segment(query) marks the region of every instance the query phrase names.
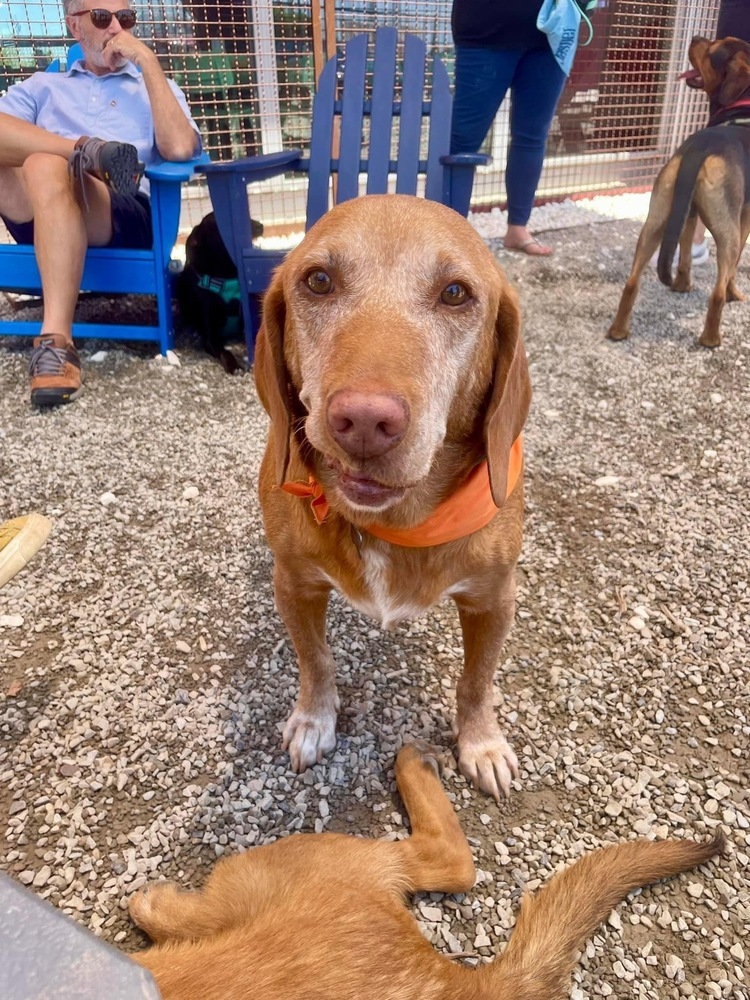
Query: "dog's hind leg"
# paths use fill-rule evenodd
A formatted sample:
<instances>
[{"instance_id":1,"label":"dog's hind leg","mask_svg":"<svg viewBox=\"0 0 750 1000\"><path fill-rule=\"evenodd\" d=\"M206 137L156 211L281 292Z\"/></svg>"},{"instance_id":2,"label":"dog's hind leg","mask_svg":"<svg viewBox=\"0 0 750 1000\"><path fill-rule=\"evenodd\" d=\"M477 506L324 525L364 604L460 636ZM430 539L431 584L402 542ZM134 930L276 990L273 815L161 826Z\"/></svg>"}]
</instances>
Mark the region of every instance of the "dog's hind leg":
<instances>
[{"instance_id":1,"label":"dog's hind leg","mask_svg":"<svg viewBox=\"0 0 750 1000\"><path fill-rule=\"evenodd\" d=\"M169 881L155 882L134 893L129 902L130 915L135 923L145 931L155 943L196 939L212 936L237 924L251 921L263 913L277 898L284 879L285 865L275 859L281 854L285 858L296 840L306 839L291 837L274 844L255 848L221 859L212 870L202 889L195 891L185 891Z\"/></svg>"},{"instance_id":2,"label":"dog's hind leg","mask_svg":"<svg viewBox=\"0 0 750 1000\"><path fill-rule=\"evenodd\" d=\"M733 287L737 262L741 247L739 226L736 221L730 229L717 230L721 235L716 239L717 257L717 279L710 298L704 329L699 339L699 345L707 347L718 347L721 343L720 323L724 305L727 300L730 287Z\"/></svg>"},{"instance_id":3,"label":"dog's hind leg","mask_svg":"<svg viewBox=\"0 0 750 1000\"><path fill-rule=\"evenodd\" d=\"M721 245L717 245L717 280L711 295L704 328L699 340L699 345L707 347L718 347L721 343L720 325L723 308L727 299L728 287L734 279L735 264L737 257L736 248L739 244L739 236L732 234L735 238L723 239Z\"/></svg>"},{"instance_id":4,"label":"dog's hind leg","mask_svg":"<svg viewBox=\"0 0 750 1000\"><path fill-rule=\"evenodd\" d=\"M746 206L743 210L741 218L740 229L741 227L740 248L737 263L738 266L750 232L750 206ZM745 295L737 288L736 281L736 268L734 273L730 279L727 286L727 302L740 301L745 301Z\"/></svg>"},{"instance_id":5,"label":"dog's hind leg","mask_svg":"<svg viewBox=\"0 0 750 1000\"><path fill-rule=\"evenodd\" d=\"M707 160L703 168L707 178L707 182L696 186L696 205L716 243L717 267L717 279L710 298L704 329L699 339L700 345L714 348L721 344L720 322L724 305L731 291L737 293L734 284L737 264L744 244L742 238L748 221L745 214L744 176L736 170L727 169L727 164L718 157Z\"/></svg>"},{"instance_id":6,"label":"dog's hind leg","mask_svg":"<svg viewBox=\"0 0 750 1000\"><path fill-rule=\"evenodd\" d=\"M672 290L681 293L689 292L691 288L692 244L697 222L697 215L694 211L688 218L679 240L679 257L677 271L672 283Z\"/></svg>"},{"instance_id":7,"label":"dog's hind leg","mask_svg":"<svg viewBox=\"0 0 750 1000\"><path fill-rule=\"evenodd\" d=\"M171 882L156 883L139 890L130 898L129 909L132 920L147 933L153 942L159 944L169 941L192 939L210 936L225 928L226 924L220 913L213 912L204 893L181 890Z\"/></svg>"},{"instance_id":8,"label":"dog's hind leg","mask_svg":"<svg viewBox=\"0 0 750 1000\"><path fill-rule=\"evenodd\" d=\"M398 756L396 763L396 778L398 789L410 818L412 833L408 839L392 845L398 852L399 860L408 880L407 891L465 892L473 886L476 875L470 848L438 776L438 761L435 751L427 744L419 741L404 745Z\"/></svg>"},{"instance_id":9,"label":"dog's hind leg","mask_svg":"<svg viewBox=\"0 0 750 1000\"><path fill-rule=\"evenodd\" d=\"M630 318L638 292L642 272L661 243L669 214L676 167L670 170L673 161L669 162L657 179L651 199L648 216L639 236L634 257L632 268L622 293L616 316L607 333L608 338L617 341L627 339L630 335Z\"/></svg>"}]
</instances>

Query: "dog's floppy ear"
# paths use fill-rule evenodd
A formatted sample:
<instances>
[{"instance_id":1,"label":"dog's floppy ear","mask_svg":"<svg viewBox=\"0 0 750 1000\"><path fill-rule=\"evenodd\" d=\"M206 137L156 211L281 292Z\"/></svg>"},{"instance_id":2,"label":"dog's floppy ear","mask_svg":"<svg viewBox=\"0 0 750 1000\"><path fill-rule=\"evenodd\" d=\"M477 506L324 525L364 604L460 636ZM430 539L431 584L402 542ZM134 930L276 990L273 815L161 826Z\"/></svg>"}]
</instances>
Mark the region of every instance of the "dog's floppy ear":
<instances>
[{"instance_id":1,"label":"dog's floppy ear","mask_svg":"<svg viewBox=\"0 0 750 1000\"><path fill-rule=\"evenodd\" d=\"M254 370L256 385L261 402L270 417L274 448L276 484L280 485L284 482L290 455L290 440L292 413L288 372L284 356L284 333L286 321L286 307L281 276L277 270L264 297L262 323L256 340Z\"/></svg>"},{"instance_id":2,"label":"dog's floppy ear","mask_svg":"<svg viewBox=\"0 0 750 1000\"><path fill-rule=\"evenodd\" d=\"M750 61L746 52L736 52L728 63L724 79L718 91L714 96L720 105L724 107L730 105L740 97L750 86Z\"/></svg>"},{"instance_id":3,"label":"dog's floppy ear","mask_svg":"<svg viewBox=\"0 0 750 1000\"><path fill-rule=\"evenodd\" d=\"M506 500L508 469L511 447L525 424L531 402L531 390L525 350L521 336L521 315L516 293L504 278L495 321L495 334L497 351L491 395L485 417L484 436L492 495L496 507L502 507Z\"/></svg>"}]
</instances>

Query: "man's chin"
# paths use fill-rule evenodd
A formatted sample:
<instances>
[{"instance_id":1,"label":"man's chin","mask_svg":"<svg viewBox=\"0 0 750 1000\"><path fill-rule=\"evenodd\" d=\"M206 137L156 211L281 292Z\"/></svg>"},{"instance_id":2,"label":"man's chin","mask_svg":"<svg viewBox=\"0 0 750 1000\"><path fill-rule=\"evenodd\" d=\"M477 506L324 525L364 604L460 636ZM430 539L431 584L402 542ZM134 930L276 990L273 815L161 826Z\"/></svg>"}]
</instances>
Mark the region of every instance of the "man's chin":
<instances>
[{"instance_id":1,"label":"man's chin","mask_svg":"<svg viewBox=\"0 0 750 1000\"><path fill-rule=\"evenodd\" d=\"M126 65L127 61L124 57L119 56L115 59L113 64L100 52L86 57L86 61L87 65L92 66L101 71L108 72L113 72L122 68Z\"/></svg>"}]
</instances>

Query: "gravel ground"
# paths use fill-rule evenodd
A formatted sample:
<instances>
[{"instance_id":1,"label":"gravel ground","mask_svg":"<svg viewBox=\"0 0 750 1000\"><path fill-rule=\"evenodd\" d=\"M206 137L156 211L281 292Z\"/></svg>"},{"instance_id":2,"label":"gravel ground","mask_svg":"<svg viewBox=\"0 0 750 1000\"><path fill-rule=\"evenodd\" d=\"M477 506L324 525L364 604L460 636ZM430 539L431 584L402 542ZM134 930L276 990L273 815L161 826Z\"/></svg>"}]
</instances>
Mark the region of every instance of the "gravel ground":
<instances>
[{"instance_id":1,"label":"gravel ground","mask_svg":"<svg viewBox=\"0 0 750 1000\"><path fill-rule=\"evenodd\" d=\"M218 856L300 830L332 830L391 837L405 836L404 817L394 792L392 760L403 739L417 735L447 746L462 647L456 614L449 604L394 633L383 633L336 598L329 619L343 701L337 750L324 764L295 777L279 747L279 731L296 691L295 663L272 600L270 555L264 543L255 484L267 424L249 378L229 378L187 340L178 344L179 367L112 343L85 345L85 394L75 406L48 414L31 413L27 399L28 343L9 341L0 348L0 510L6 517L37 509L54 518L54 531L42 553L0 596L0 866L99 935L132 950L144 942L127 920L126 898L148 879L168 877L196 887ZM469 894L417 898L414 911L435 947L480 961L503 948L522 889L535 887L591 846L634 836L705 835L721 826L729 838L728 856L699 871L632 895L587 944L573 979L572 998L750 998L746 953L750 920L750 788L746 756L750 731L748 470L750 466L750 307L735 303L725 310L723 348L712 352L697 347L714 263L696 273L693 293L674 296L647 274L629 342L615 345L603 339L628 269L639 224L572 209L547 225L576 225L548 235L558 253L548 262L503 252L491 216L477 221L521 292L535 400L527 430L527 530L519 574L518 612L498 675L496 705L523 768L510 801L497 807L449 769L444 780L475 853L479 881Z\"/></svg>"}]
</instances>

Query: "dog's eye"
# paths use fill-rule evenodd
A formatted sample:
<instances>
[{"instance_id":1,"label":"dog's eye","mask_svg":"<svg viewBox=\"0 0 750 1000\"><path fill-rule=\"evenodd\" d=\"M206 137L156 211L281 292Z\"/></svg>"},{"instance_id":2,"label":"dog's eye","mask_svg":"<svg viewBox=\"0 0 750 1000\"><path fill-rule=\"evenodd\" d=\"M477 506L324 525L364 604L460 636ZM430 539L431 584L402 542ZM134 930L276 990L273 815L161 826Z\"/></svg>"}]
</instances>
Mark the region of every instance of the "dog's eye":
<instances>
[{"instance_id":1,"label":"dog's eye","mask_svg":"<svg viewBox=\"0 0 750 1000\"><path fill-rule=\"evenodd\" d=\"M452 306L462 305L469 297L469 293L465 286L457 282L453 282L443 289L440 296L441 301L446 304Z\"/></svg>"},{"instance_id":2,"label":"dog's eye","mask_svg":"<svg viewBox=\"0 0 750 1000\"><path fill-rule=\"evenodd\" d=\"M331 291L333 285L331 277L324 270L314 270L309 273L305 279L306 286L314 293L320 295L324 295Z\"/></svg>"}]
</instances>

